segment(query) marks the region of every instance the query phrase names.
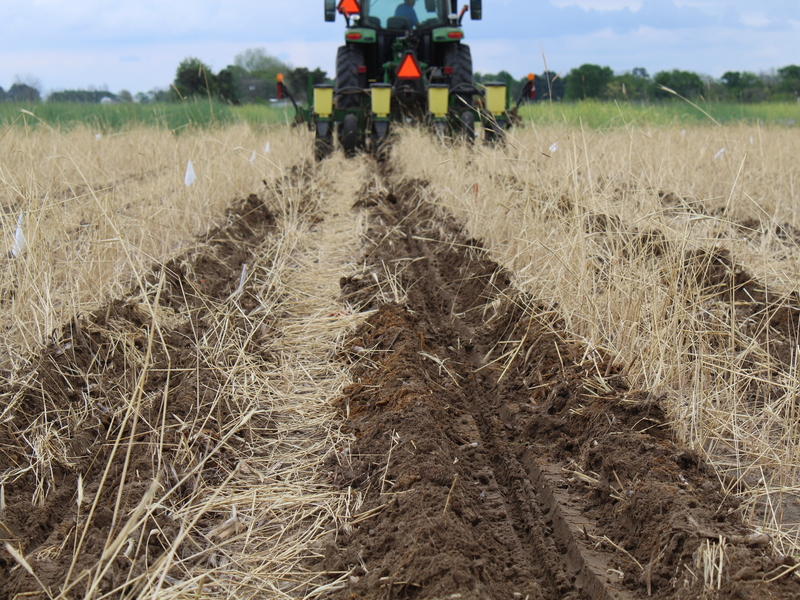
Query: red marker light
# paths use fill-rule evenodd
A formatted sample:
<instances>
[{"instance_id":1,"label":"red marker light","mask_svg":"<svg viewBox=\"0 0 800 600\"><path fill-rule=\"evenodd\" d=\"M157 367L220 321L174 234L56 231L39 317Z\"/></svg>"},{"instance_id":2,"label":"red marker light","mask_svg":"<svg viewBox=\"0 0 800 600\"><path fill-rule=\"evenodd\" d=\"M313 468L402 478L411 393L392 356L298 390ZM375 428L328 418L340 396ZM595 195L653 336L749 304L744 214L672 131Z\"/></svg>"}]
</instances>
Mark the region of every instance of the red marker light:
<instances>
[{"instance_id":1,"label":"red marker light","mask_svg":"<svg viewBox=\"0 0 800 600\"><path fill-rule=\"evenodd\" d=\"M451 39L462 39L464 36L463 32L457 31L452 31L447 34L447 37Z\"/></svg>"},{"instance_id":2,"label":"red marker light","mask_svg":"<svg viewBox=\"0 0 800 600\"><path fill-rule=\"evenodd\" d=\"M352 41L357 41L362 39L362 34L357 32L346 33L346 39Z\"/></svg>"}]
</instances>

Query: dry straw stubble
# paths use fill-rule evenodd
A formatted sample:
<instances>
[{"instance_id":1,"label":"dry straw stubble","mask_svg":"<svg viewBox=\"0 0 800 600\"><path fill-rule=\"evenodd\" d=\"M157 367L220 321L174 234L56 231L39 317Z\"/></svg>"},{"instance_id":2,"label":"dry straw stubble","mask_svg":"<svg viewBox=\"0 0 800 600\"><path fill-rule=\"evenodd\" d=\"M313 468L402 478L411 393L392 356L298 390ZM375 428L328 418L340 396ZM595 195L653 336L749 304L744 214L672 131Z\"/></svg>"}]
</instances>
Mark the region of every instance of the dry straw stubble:
<instances>
[{"instance_id":1,"label":"dry straw stubble","mask_svg":"<svg viewBox=\"0 0 800 600\"><path fill-rule=\"evenodd\" d=\"M350 256L360 241L360 221L349 214L352 198L368 177L363 165L332 159L316 173L289 168L306 163L312 149L307 137L283 127L265 132L238 127L173 134L149 128L100 137L85 128L63 133L43 127L36 130L9 130L0 144L4 240L12 247L18 215L23 214L25 250L3 262L3 368L9 377L2 415L5 431L20 444L17 467L4 471L1 489L8 501L16 481L30 472L38 483L30 505L46 505L54 492L55 475L84 465L86 456L74 455L82 430L94 431L100 408L112 425L107 441L97 440L107 462L91 467L101 475L90 482L80 473L73 493L76 528L33 549L14 538L14 549L40 573L52 594L66 597L126 594L178 597L212 595L221 597L302 596L317 588L312 564L324 534L358 512L358 497L333 488L324 467L331 451L347 460L347 439L336 427L330 400L346 382L346 368L333 358L343 336L363 317L343 311L336 301L339 277L348 274ZM33 359L45 346L55 344L55 360L72 348L57 332L72 316L89 314L115 296L131 302L134 320L146 323L138 330L127 321L87 323L85 331L104 340L104 350L130 367L102 401L92 399L92 381L104 379L103 373L64 373L72 380L86 379L85 401L37 416L28 413L24 432L18 426L21 401L41 387ZM244 248L252 257L246 267L234 266L242 284L225 298L202 297L179 309L165 299L176 263L191 271L192 258L209 251L196 236L225 223L225 210L233 200L259 191L278 217L276 231ZM174 397L177 381L192 381L170 352L178 331L189 331L195 370L208 378ZM85 558L98 550L95 527L100 517L113 522L92 563ZM153 468L143 470L137 440L148 440ZM67 572L55 573L47 566L73 554L75 558ZM199 179L189 187L184 185L184 171L190 159ZM182 402L194 406L187 421L174 420ZM155 377L168 383L160 393L145 385ZM134 484L112 488L121 471ZM157 539L165 551L151 556L146 549ZM111 489L110 513L99 502ZM128 574L120 579L119 564L131 564ZM315 211L324 218L321 224L308 216Z\"/></svg>"},{"instance_id":2,"label":"dry straw stubble","mask_svg":"<svg viewBox=\"0 0 800 600\"><path fill-rule=\"evenodd\" d=\"M484 240L494 259L515 273L517 285L539 303L553 308L566 335L626 367L632 389L642 389L665 401L679 437L711 458L729 491L740 494L751 523L775 534L781 552L800 550L797 473L800 461L797 425L797 283L800 273L796 183L800 169L794 157L800 150L797 134L789 129L734 125L720 127L584 130L577 124L513 130L506 146L469 148L441 144L416 131L407 131L394 151L402 174L431 181L426 197L464 221L471 235Z\"/></svg>"}]
</instances>

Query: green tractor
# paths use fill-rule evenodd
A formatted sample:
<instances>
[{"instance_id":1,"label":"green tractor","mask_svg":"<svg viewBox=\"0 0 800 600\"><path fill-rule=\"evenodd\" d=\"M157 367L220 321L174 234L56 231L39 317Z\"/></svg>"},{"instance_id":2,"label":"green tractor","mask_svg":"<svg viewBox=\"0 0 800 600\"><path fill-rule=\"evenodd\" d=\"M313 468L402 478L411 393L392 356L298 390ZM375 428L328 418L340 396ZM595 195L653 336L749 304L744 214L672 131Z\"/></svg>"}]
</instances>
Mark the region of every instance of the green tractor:
<instances>
[{"instance_id":1,"label":"green tractor","mask_svg":"<svg viewBox=\"0 0 800 600\"><path fill-rule=\"evenodd\" d=\"M482 91L474 86L470 47L463 43L464 33L461 25L466 12L474 20L481 19L481 0L472 0L458 12L456 0L337 0L325 0L325 21L335 21L338 12L346 21L345 44L337 50L335 85L317 84L310 91L314 103L300 115L316 134L316 158L321 159L333 150L335 138L348 155L363 147L378 153L386 144L392 123L413 122L428 124L438 135L474 140L476 123L481 123L489 141L500 139L511 120L506 82L487 84Z\"/></svg>"}]
</instances>

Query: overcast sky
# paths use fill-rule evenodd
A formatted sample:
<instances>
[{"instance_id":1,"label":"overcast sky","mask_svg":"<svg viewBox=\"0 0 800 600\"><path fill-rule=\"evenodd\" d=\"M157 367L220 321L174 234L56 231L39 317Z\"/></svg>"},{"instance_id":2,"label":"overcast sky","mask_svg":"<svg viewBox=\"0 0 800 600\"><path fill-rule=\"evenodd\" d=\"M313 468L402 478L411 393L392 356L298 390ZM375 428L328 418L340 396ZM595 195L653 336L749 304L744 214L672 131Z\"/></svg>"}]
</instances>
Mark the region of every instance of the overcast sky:
<instances>
[{"instance_id":1,"label":"overcast sky","mask_svg":"<svg viewBox=\"0 0 800 600\"><path fill-rule=\"evenodd\" d=\"M124 88L134 93L169 86L179 62L189 56L200 58L216 71L233 62L235 55L246 49L260 47L296 66L320 67L332 74L336 48L343 40L344 21L340 16L336 23L324 23L322 0L0 0L0 86L7 90L16 80L39 80L44 92L66 89L106 88L115 93ZM617 72L644 66L651 75L660 70L679 68L719 77L727 70L765 71L800 62L800 1L790 0L483 0L483 21L464 20L467 42L471 45L475 71L492 72L506 69L516 76L544 71L543 54L551 71L563 72L587 62L610 66Z\"/></svg>"}]
</instances>

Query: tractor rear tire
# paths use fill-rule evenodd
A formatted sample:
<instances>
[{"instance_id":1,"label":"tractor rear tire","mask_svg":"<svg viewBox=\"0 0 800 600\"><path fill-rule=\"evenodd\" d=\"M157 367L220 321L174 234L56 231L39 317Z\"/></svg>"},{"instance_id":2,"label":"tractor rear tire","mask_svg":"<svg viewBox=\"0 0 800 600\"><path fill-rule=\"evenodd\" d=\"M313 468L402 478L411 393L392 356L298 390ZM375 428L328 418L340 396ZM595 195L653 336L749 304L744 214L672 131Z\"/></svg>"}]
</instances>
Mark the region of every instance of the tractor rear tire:
<instances>
[{"instance_id":1,"label":"tractor rear tire","mask_svg":"<svg viewBox=\"0 0 800 600\"><path fill-rule=\"evenodd\" d=\"M339 141L347 157L348 156L352 156L356 151L358 143L358 119L356 115L351 113L345 116L340 129Z\"/></svg>"},{"instance_id":2,"label":"tractor rear tire","mask_svg":"<svg viewBox=\"0 0 800 600\"><path fill-rule=\"evenodd\" d=\"M359 83L359 67L364 67L364 58L361 49L346 45L339 47L337 54L336 67L335 97L334 101L337 109L359 109L361 102L361 87Z\"/></svg>"},{"instance_id":3,"label":"tractor rear tire","mask_svg":"<svg viewBox=\"0 0 800 600\"><path fill-rule=\"evenodd\" d=\"M473 107L474 83L472 65L471 52L468 45L459 43L454 43L446 50L444 62L445 68L452 68L452 73L450 79L450 93L458 98L456 108L460 110L464 107Z\"/></svg>"}]
</instances>

